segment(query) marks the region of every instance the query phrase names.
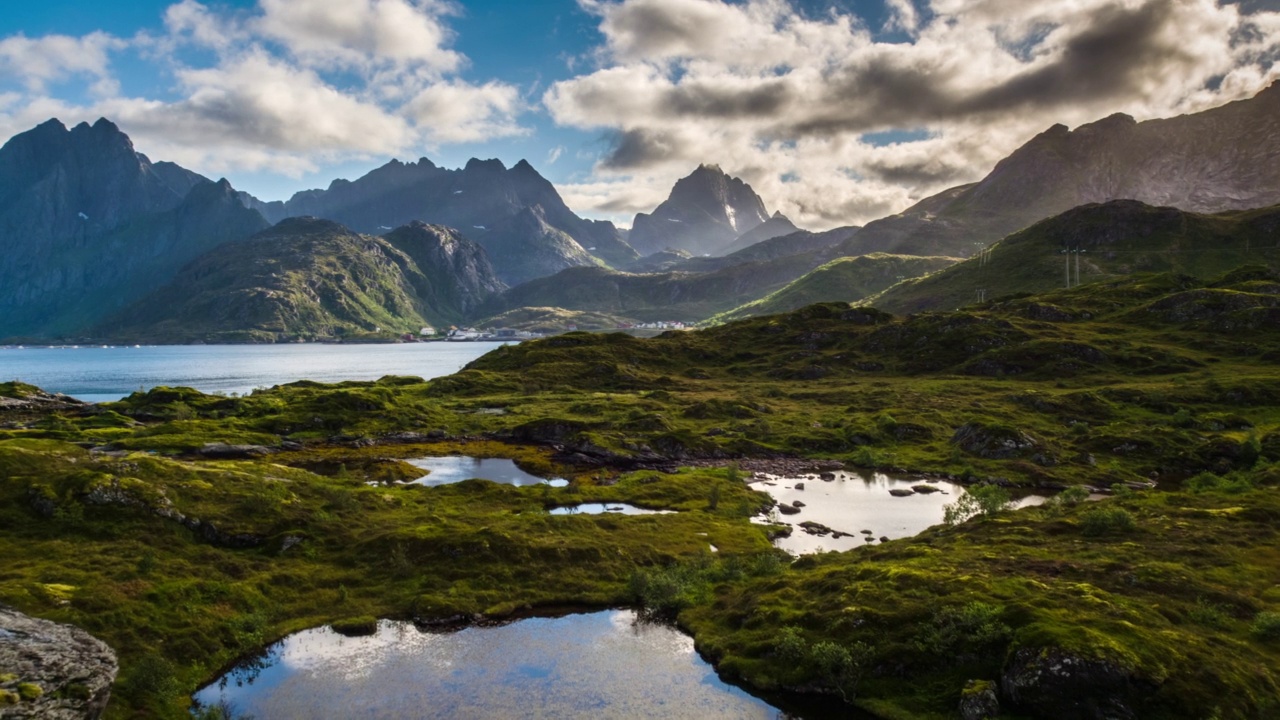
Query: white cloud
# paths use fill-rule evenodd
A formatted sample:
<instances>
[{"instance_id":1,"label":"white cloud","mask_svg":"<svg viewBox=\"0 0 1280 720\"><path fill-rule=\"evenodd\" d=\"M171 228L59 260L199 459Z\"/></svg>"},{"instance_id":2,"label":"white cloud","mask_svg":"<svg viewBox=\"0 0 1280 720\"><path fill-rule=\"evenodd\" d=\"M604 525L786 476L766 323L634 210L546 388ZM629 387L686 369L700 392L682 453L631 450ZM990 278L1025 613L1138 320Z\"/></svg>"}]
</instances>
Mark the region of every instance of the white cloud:
<instances>
[{"instance_id":1,"label":"white cloud","mask_svg":"<svg viewBox=\"0 0 1280 720\"><path fill-rule=\"evenodd\" d=\"M55 115L68 123L108 116L153 156L179 162L205 173L264 170L295 176L317 170L321 164L410 152L455 142L474 142L526 132L516 118L526 110L516 87L494 80L475 85L457 76L467 59L449 47L454 35L444 22L454 8L441 0L262 0L254 8L238 10L210 6L195 0L182 0L165 9L163 36L140 34L129 43L98 32L83 37L49 36L31 39L21 35L0 39L0 64L25 82L25 91L0 106L0 130L18 132ZM109 71L108 54L128 45L173 74L171 97L121 96L118 80ZM90 75L92 102L75 105L44 94L45 83L76 75Z\"/></svg>"},{"instance_id":2,"label":"white cloud","mask_svg":"<svg viewBox=\"0 0 1280 720\"><path fill-rule=\"evenodd\" d=\"M31 39L21 33L0 39L0 71L21 82L32 92L43 92L47 83L58 81L77 75L87 75L101 79L109 75L109 53L125 46L125 41L102 32L94 32L82 37L74 37L63 35L49 35Z\"/></svg>"},{"instance_id":3,"label":"white cloud","mask_svg":"<svg viewBox=\"0 0 1280 720\"><path fill-rule=\"evenodd\" d=\"M451 12L450 6L431 0L260 0L262 15L254 20L254 27L264 36L281 42L296 56L313 65L365 67L388 63L419 66L439 74L455 72L465 59L447 46L453 34L442 22L443 17Z\"/></svg>"},{"instance_id":4,"label":"white cloud","mask_svg":"<svg viewBox=\"0 0 1280 720\"><path fill-rule=\"evenodd\" d=\"M552 84L542 100L558 124L614 132L614 148L597 165L599 180L630 178L630 182L606 185L633 197L636 183L652 182L665 189L700 162L715 162L743 178L797 222L817 228L869 221L947 187L981 178L997 160L1054 122L1076 125L1122 110L1143 119L1201 109L1256 92L1274 75L1280 28L1273 12L1242 16L1235 6L1196 0L934 0L926 17L909 0L888 0L892 27L909 32L911 42L879 42L860 19L843 13L807 18L783 0L621 0L583 4L599 16L604 42L597 51L598 69ZM926 129L925 140L881 147L862 139L870 132ZM596 186L586 195L603 212L618 204Z\"/></svg>"}]
</instances>

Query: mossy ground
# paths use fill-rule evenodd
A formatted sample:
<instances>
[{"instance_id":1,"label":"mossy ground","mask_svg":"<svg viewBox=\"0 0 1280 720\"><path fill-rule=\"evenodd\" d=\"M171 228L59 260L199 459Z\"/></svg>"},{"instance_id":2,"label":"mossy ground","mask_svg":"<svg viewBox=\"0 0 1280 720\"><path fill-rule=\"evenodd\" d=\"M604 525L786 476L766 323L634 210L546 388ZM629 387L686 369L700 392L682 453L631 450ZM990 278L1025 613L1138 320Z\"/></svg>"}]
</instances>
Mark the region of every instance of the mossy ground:
<instances>
[{"instance_id":1,"label":"mossy ground","mask_svg":"<svg viewBox=\"0 0 1280 720\"><path fill-rule=\"evenodd\" d=\"M963 312L898 318L837 303L646 341L622 335L573 334L500 349L451 376L425 383L413 377L323 385L300 381L236 399L165 387L102 406L60 412L16 411L0 431L1 600L30 613L79 624L117 648L124 664L111 717L165 717L181 713L190 691L236 657L292 630L359 617L507 614L529 606L620 603L635 597L637 570L694 564L704 569L670 576L694 587L674 609L722 669L763 686L846 687L858 667L857 702L885 716L947 716L968 680L993 680L1016 648L1053 646L1114 660L1155 685L1154 706L1174 717L1249 717L1274 710L1277 614L1275 461L1280 460L1280 326L1269 310L1276 279L1258 269L1207 283L1178 276L1143 276L1030 298L1005 299ZM765 530L746 518L769 502L722 469L618 470L632 463L794 454L1027 485L1116 486L1158 479L1163 489L1103 502L1124 512L1097 516L1095 506L1021 511L855 551L806 558L768 573L721 572L707 545L730 563L771 553ZM387 483L414 475L403 458L452 452L512 458L530 471L572 478L569 487L515 487L474 480L437 488ZM550 516L548 506L591 501L623 502L683 512L642 516ZM245 460L210 459L199 452L209 442L295 448ZM806 653L800 662L781 660L777 638L785 631ZM173 511L217 528L204 532L176 520Z\"/></svg>"}]
</instances>

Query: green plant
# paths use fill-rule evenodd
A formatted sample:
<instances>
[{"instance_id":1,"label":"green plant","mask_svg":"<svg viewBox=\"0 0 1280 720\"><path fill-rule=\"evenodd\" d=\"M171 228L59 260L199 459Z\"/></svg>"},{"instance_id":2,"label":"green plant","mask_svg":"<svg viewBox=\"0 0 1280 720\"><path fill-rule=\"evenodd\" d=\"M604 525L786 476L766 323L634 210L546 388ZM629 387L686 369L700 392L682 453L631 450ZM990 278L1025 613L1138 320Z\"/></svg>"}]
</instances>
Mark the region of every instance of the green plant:
<instances>
[{"instance_id":1,"label":"green plant","mask_svg":"<svg viewBox=\"0 0 1280 720\"><path fill-rule=\"evenodd\" d=\"M991 517L1009 507L1012 502L1010 494L1003 488L993 485L981 485L968 489L957 501L944 506L944 522L949 525L955 525L975 517Z\"/></svg>"},{"instance_id":2,"label":"green plant","mask_svg":"<svg viewBox=\"0 0 1280 720\"><path fill-rule=\"evenodd\" d=\"M1218 628L1224 628L1228 623L1230 618L1227 607L1210 601L1201 596L1189 610L1187 616L1191 621L1204 626Z\"/></svg>"},{"instance_id":3,"label":"green plant","mask_svg":"<svg viewBox=\"0 0 1280 720\"><path fill-rule=\"evenodd\" d=\"M1256 616L1250 627L1250 634L1257 639L1270 642L1280 641L1280 612L1262 611Z\"/></svg>"},{"instance_id":4,"label":"green plant","mask_svg":"<svg viewBox=\"0 0 1280 720\"><path fill-rule=\"evenodd\" d=\"M796 627L786 626L779 631L777 641L775 645L775 651L780 659L790 662L798 662L806 658L808 647L807 643Z\"/></svg>"},{"instance_id":5,"label":"green plant","mask_svg":"<svg viewBox=\"0 0 1280 720\"><path fill-rule=\"evenodd\" d=\"M1131 513L1121 507L1110 505L1090 508L1081 516L1081 528L1084 535L1092 537L1130 532L1135 529L1136 523Z\"/></svg>"},{"instance_id":6,"label":"green plant","mask_svg":"<svg viewBox=\"0 0 1280 720\"><path fill-rule=\"evenodd\" d=\"M30 702L38 699L44 694L42 689L38 684L32 683L19 683L16 687L17 693L22 700Z\"/></svg>"}]
</instances>

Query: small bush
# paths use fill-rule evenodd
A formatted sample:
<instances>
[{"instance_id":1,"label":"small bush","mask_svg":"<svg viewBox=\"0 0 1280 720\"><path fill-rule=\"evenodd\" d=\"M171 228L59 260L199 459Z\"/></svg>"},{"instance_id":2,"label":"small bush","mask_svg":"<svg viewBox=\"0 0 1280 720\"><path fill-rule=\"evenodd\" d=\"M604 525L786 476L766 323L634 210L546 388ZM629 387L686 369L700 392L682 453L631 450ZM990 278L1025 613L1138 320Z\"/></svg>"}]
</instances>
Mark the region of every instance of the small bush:
<instances>
[{"instance_id":1,"label":"small bush","mask_svg":"<svg viewBox=\"0 0 1280 720\"><path fill-rule=\"evenodd\" d=\"M1280 613L1265 611L1258 614L1251 625L1250 630L1251 635L1257 639L1270 642L1274 642L1280 640Z\"/></svg>"},{"instance_id":2,"label":"small bush","mask_svg":"<svg viewBox=\"0 0 1280 720\"><path fill-rule=\"evenodd\" d=\"M1135 529L1136 524L1132 515L1122 507L1095 507L1085 512L1082 517L1082 531L1084 535L1092 537L1130 532Z\"/></svg>"},{"instance_id":3,"label":"small bush","mask_svg":"<svg viewBox=\"0 0 1280 720\"><path fill-rule=\"evenodd\" d=\"M999 486L985 485L971 488L955 502L944 506L944 522L950 525L955 525L974 517L990 517L1008 508L1012 502L1011 497L1007 491Z\"/></svg>"},{"instance_id":4,"label":"small bush","mask_svg":"<svg viewBox=\"0 0 1280 720\"><path fill-rule=\"evenodd\" d=\"M1194 623L1208 627L1223 628L1229 623L1230 617L1226 606L1211 602L1201 597L1188 612L1187 617Z\"/></svg>"},{"instance_id":5,"label":"small bush","mask_svg":"<svg viewBox=\"0 0 1280 720\"><path fill-rule=\"evenodd\" d=\"M788 662L799 662L806 657L808 649L807 643L796 628L788 626L783 628L780 632L775 648L778 657Z\"/></svg>"}]
</instances>

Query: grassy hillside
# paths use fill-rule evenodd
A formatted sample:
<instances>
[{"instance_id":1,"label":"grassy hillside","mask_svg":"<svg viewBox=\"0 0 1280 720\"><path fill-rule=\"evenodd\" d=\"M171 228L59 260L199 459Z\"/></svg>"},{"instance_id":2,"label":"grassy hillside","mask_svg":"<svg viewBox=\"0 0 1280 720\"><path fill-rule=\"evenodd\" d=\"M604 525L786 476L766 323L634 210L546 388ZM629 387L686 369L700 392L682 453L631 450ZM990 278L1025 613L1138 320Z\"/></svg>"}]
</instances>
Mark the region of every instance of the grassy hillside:
<instances>
[{"instance_id":1,"label":"grassy hillside","mask_svg":"<svg viewBox=\"0 0 1280 720\"><path fill-rule=\"evenodd\" d=\"M765 262L749 262L706 273L673 272L646 274L621 273L603 268L587 267L568 268L550 277L537 279L515 287L495 298L481 310L481 314L495 315L523 307L553 307L573 311L596 312L648 321L672 320L695 322L740 305L777 289L812 269L815 258L808 255L792 255Z\"/></svg>"},{"instance_id":2,"label":"grassy hillside","mask_svg":"<svg viewBox=\"0 0 1280 720\"><path fill-rule=\"evenodd\" d=\"M1076 281L1076 254L1069 258L1062 252L1080 250L1078 278L1081 283L1117 278L1135 273L1172 271L1204 278L1216 276L1246 262L1257 262L1280 268L1280 207L1211 215L1182 212L1173 208L1157 208L1133 201L1116 201L1104 204L1082 206L1029 227L994 244L988 252L925 277L896 286L866 300L866 304L897 313L955 309L978 301L984 296L988 300L1015 293L1038 293L1066 286L1066 265L1070 265L1073 285Z\"/></svg>"},{"instance_id":3,"label":"grassy hillside","mask_svg":"<svg viewBox=\"0 0 1280 720\"><path fill-rule=\"evenodd\" d=\"M0 577L0 603L88 628L120 651L123 669L109 718L180 715L188 693L230 660L294 629L363 615L438 618L464 613L506 616L524 607L633 603L680 622L723 671L757 685L829 691L885 717L944 718L990 691L1010 717L1258 718L1276 714L1280 672L1280 598L1274 585L1280 522L1280 274L1254 266L1208 281L1171 273L1132 276L950 312L899 317L838 302L650 339L582 332L500 348L450 377L336 384L294 383L235 398L164 387L96 407L44 399L27 386L0 383L0 554L10 559ZM984 503L971 520L900 540L795 560L770 552L767 526L746 517L769 504L729 462L794 456L841 460L848 468L931 472L971 483ZM568 487L513 487L475 481L437 488L386 484L418 473L401 459L450 452L515 458L524 468L571 478ZM1004 485L1108 488L1115 497L1084 505L1072 494L1036 509L1001 510L998 494ZM626 502L681 511L659 516L549 516L546 508L580 501Z\"/></svg>"},{"instance_id":4,"label":"grassy hillside","mask_svg":"<svg viewBox=\"0 0 1280 720\"><path fill-rule=\"evenodd\" d=\"M909 256L874 253L869 255L837 259L823 265L768 296L713 317L709 320L715 323L732 321L748 317L786 312L819 302L854 302L875 294L905 279L921 276L959 262L956 258Z\"/></svg>"}]
</instances>

